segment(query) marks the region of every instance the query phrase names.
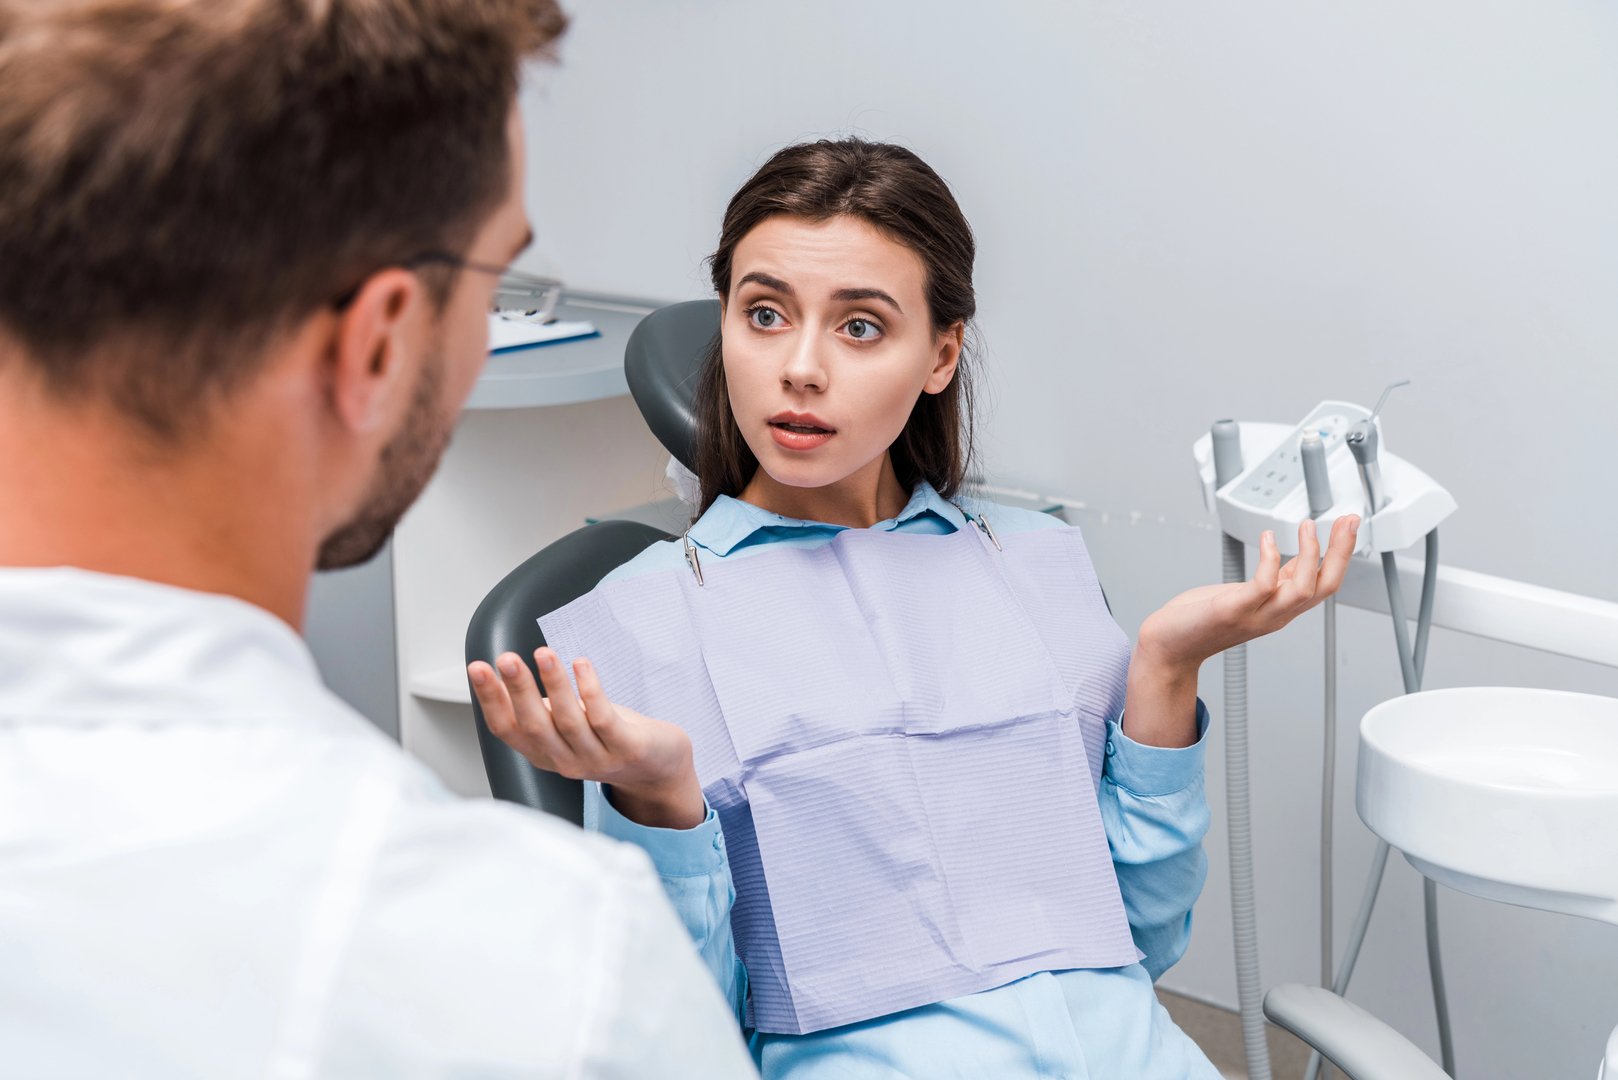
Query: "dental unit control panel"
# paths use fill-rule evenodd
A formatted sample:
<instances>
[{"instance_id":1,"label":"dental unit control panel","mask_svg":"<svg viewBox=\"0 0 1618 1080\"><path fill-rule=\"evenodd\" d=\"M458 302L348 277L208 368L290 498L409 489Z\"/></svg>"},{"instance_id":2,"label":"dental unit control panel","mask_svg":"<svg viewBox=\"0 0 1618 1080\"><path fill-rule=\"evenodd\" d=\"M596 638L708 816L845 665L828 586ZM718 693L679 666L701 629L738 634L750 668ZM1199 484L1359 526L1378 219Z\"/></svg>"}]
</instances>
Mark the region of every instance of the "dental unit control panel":
<instances>
[{"instance_id":1,"label":"dental unit control panel","mask_svg":"<svg viewBox=\"0 0 1618 1080\"><path fill-rule=\"evenodd\" d=\"M1356 554L1402 550L1417 542L1458 508L1448 491L1407 461L1386 452L1377 413L1346 401L1322 401L1297 426L1246 422L1237 423L1241 462L1252 463L1221 487L1216 487L1214 435L1206 433L1194 443L1193 453L1201 481L1205 509L1217 512L1223 532L1256 547L1264 530L1273 530L1282 555L1297 555L1297 528L1305 518L1314 518L1323 535L1340 515L1360 514L1363 518ZM1326 509L1318 510L1322 488L1318 481L1312 493L1305 481L1305 452L1323 455L1327 482L1323 492L1333 500ZM1379 507L1368 507L1367 490L1376 491ZM1320 450L1310 446L1318 436Z\"/></svg>"}]
</instances>

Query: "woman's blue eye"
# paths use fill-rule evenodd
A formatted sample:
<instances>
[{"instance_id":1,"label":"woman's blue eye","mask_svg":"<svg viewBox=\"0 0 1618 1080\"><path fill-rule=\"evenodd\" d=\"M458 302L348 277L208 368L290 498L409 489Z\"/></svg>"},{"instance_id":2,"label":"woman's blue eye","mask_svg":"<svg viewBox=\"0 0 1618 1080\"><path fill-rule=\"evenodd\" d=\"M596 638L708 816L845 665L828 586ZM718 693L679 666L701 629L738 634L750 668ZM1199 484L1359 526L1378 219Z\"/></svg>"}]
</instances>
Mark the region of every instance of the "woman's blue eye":
<instances>
[{"instance_id":1,"label":"woman's blue eye","mask_svg":"<svg viewBox=\"0 0 1618 1080\"><path fill-rule=\"evenodd\" d=\"M780 318L778 313L768 308L760 307L752 310L750 314L755 325L765 329L772 328L778 324Z\"/></svg>"},{"instance_id":2,"label":"woman's blue eye","mask_svg":"<svg viewBox=\"0 0 1618 1080\"><path fill-rule=\"evenodd\" d=\"M871 323L863 319L852 319L845 328L850 336L856 339L863 339L874 336L878 329Z\"/></svg>"}]
</instances>

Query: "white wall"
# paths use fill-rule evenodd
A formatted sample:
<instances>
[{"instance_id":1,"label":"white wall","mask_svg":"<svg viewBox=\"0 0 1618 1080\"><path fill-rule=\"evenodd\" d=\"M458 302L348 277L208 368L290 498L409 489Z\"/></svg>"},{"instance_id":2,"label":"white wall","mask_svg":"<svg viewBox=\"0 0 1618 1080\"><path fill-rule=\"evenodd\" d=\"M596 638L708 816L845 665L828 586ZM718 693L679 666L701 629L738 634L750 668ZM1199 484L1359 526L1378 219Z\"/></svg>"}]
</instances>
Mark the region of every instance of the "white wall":
<instances>
[{"instance_id":1,"label":"white wall","mask_svg":"<svg viewBox=\"0 0 1618 1080\"><path fill-rule=\"evenodd\" d=\"M303 635L317 663L324 681L331 690L395 740L399 735L399 702L394 625L392 540L372 560L360 566L315 574L311 581L304 618Z\"/></svg>"},{"instance_id":2,"label":"white wall","mask_svg":"<svg viewBox=\"0 0 1618 1080\"><path fill-rule=\"evenodd\" d=\"M1618 512L1612 465L1618 441L1618 11L1590 0L1358 3L929 3L577 0L562 69L541 73L526 98L537 255L578 286L678 299L706 293L704 267L727 196L775 148L806 137L854 131L911 145L950 181L978 234L980 304L993 402L983 449L995 480L1085 500L1081 520L1126 629L1177 590L1218 577L1217 542L1195 494L1188 446L1219 415L1292 422L1326 396L1371 403L1389 377L1412 377L1387 409L1387 443L1449 486L1462 507L1442 532L1445 561L1618 601L1611 556ZM1618 929L1443 895L1444 936L1461 1071L1467 1079L1588 1075L1618 1014ZM1268 983L1316 978L1320 620L1314 616L1252 649L1254 794L1264 974ZM1418 878L1401 860L1394 864L1350 995L1437 1053L1422 950ZM1386 619L1343 612L1337 941L1346 936L1372 842L1351 809L1355 720L1400 687ZM1618 672L1436 632L1427 685L1518 683L1618 693ZM1213 866L1192 949L1164 985L1232 1004L1220 744L1210 752ZM1218 714L1218 661L1204 671L1205 696Z\"/></svg>"}]
</instances>

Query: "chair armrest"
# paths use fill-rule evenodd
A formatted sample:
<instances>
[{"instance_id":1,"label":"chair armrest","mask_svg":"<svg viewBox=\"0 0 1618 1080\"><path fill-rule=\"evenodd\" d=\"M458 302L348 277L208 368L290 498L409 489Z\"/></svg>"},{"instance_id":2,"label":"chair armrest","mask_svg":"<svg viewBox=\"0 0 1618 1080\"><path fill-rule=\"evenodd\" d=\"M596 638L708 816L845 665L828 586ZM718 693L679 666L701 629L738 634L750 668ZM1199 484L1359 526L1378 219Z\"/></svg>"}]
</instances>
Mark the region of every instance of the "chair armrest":
<instances>
[{"instance_id":1,"label":"chair armrest","mask_svg":"<svg viewBox=\"0 0 1618 1080\"><path fill-rule=\"evenodd\" d=\"M1352 1080L1450 1080L1440 1067L1399 1033L1364 1010L1322 987L1288 983L1269 990L1264 1000L1265 1016L1318 1050Z\"/></svg>"}]
</instances>

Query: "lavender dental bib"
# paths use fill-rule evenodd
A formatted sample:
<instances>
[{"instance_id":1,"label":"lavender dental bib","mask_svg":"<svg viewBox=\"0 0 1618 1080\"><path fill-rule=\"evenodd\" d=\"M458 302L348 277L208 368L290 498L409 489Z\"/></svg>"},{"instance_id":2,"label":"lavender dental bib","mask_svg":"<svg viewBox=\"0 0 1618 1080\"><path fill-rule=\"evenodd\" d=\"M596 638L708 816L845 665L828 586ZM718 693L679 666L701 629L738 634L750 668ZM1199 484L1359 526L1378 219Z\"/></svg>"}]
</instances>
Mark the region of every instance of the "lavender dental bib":
<instances>
[{"instance_id":1,"label":"lavender dental bib","mask_svg":"<svg viewBox=\"0 0 1618 1080\"><path fill-rule=\"evenodd\" d=\"M988 989L1039 971L1126 966L1140 958L1128 927L1097 802L1107 724L1121 710L1129 645L1106 609L1078 529L1042 529L1004 537L1002 552L970 525L948 536L847 529L818 549L789 548L702 565L704 584L685 568L614 581L539 620L547 640L565 660L589 656L613 701L682 726L692 738L698 776L722 826L737 893L731 927L751 985L749 1025L771 1033L806 1034Z\"/></svg>"}]
</instances>

